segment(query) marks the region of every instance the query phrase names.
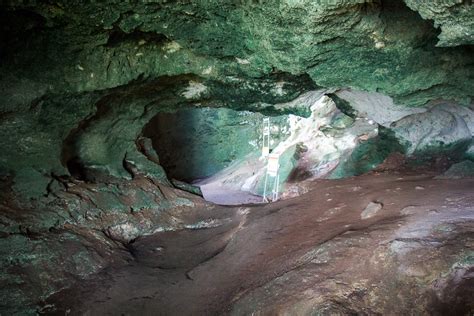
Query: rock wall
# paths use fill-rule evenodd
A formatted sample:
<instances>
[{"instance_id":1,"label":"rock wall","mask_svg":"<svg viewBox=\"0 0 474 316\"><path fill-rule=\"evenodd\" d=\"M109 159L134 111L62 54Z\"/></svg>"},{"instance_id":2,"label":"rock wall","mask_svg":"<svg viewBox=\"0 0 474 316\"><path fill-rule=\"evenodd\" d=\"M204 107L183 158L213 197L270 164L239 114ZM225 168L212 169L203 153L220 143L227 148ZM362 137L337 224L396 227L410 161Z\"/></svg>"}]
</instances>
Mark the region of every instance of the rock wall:
<instances>
[{"instance_id":1,"label":"rock wall","mask_svg":"<svg viewBox=\"0 0 474 316\"><path fill-rule=\"evenodd\" d=\"M143 134L144 127L159 114L201 107L254 111L267 115L298 115L300 122L324 121L326 130L316 137L303 133L284 144L285 179L296 170L315 171L324 159L339 177L371 169L381 158L375 136L361 138L360 129L375 129L370 120L390 130L409 155L443 152L449 156L473 156L473 121L472 110L474 57L472 42L473 7L470 1L437 1L430 3L408 0L350 0L328 1L296 0L268 1L120 1L37 1L7 0L0 3L0 205L1 303L7 314L36 314L38 303L50 295L107 267L113 262L126 262L134 257L126 246L137 237L165 230L212 226L218 220L205 211L215 207L172 187L151 140ZM328 150L316 154L338 153L337 157L311 156L300 143L317 140L325 140ZM325 94L332 99L328 116L316 116L310 107ZM260 181L251 175L235 181L241 186L258 191ZM358 143L336 148L345 137ZM229 209L223 208L211 214L228 214ZM306 166L301 166L305 156L311 158Z\"/></svg>"},{"instance_id":2,"label":"rock wall","mask_svg":"<svg viewBox=\"0 0 474 316\"><path fill-rule=\"evenodd\" d=\"M307 117L291 115L287 116L288 124L287 135L279 134L271 153L279 155L280 191L288 194L294 183L308 179L326 178L337 179L359 175L374 169L390 155L396 153L404 155L415 163L446 157L453 162L470 158L469 149L473 141L474 131L472 127L474 120L474 111L471 106L464 107L445 101L432 102L424 108L408 108L395 104L392 98L378 93L372 93L348 89L335 90L318 90L305 93L291 102L275 105L276 109L293 109L300 108L309 109L311 114ZM232 165L216 174L203 183L227 188L234 191L243 190L259 195L263 194L267 162L260 157L257 147L252 156L236 158ZM279 123L272 118L272 124Z\"/></svg>"}]
</instances>

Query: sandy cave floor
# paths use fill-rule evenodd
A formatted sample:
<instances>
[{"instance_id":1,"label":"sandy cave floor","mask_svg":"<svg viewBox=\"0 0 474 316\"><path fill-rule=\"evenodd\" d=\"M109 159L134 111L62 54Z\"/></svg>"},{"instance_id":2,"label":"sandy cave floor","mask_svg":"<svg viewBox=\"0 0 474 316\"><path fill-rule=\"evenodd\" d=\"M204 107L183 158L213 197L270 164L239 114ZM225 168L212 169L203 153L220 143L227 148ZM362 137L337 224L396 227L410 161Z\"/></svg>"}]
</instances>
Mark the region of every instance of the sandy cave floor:
<instances>
[{"instance_id":1,"label":"sandy cave floor","mask_svg":"<svg viewBox=\"0 0 474 316\"><path fill-rule=\"evenodd\" d=\"M434 173L406 172L373 173L342 180L319 180L307 183L309 192L299 197L264 205L249 205L234 207L215 206L215 218L219 219L220 226L212 228L165 232L137 239L128 247L134 258L127 266L110 267L89 281L77 283L74 288L62 291L50 297L44 310L45 314L94 315L203 315L226 314L246 315L256 312L271 314L286 312L290 314L307 314L322 306L333 312L375 313L390 310L396 314L424 304L436 310L447 308L442 299L416 298L419 293L424 293L423 286L432 287L437 269L449 265L452 259L467 250L474 251L474 179L446 180L434 180ZM384 207L371 218L361 220L361 213L371 201L379 203ZM463 295L471 295L474 290L473 272L470 277L464 277L457 288L463 289ZM223 208L234 211L232 216L223 218L220 212ZM439 247L449 241L451 248ZM444 291L437 280L439 287L432 291ZM407 293L413 293L411 298L403 297ZM468 307L460 303L460 309Z\"/></svg>"}]
</instances>

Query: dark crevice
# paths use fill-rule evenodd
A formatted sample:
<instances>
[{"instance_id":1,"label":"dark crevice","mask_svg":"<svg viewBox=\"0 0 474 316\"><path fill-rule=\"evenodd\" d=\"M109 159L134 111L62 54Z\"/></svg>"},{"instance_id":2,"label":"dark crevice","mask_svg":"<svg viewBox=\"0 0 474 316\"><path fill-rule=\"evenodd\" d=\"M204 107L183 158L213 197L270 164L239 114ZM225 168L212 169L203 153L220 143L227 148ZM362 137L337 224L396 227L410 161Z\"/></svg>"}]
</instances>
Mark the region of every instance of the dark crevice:
<instances>
[{"instance_id":1,"label":"dark crevice","mask_svg":"<svg viewBox=\"0 0 474 316\"><path fill-rule=\"evenodd\" d=\"M401 0L394 1L392 0L382 0L381 3L382 10L380 15L382 20L386 26L384 32L388 33L389 36L393 36L389 33L400 34L400 32L412 33L412 37L415 32L406 32L406 25L412 25L413 29L418 30L415 37L406 38L411 41L414 48L420 48L430 52L435 48L438 41L438 37L442 30L434 26L434 21L423 19L418 12L414 11L410 8Z\"/></svg>"},{"instance_id":2,"label":"dark crevice","mask_svg":"<svg viewBox=\"0 0 474 316\"><path fill-rule=\"evenodd\" d=\"M1 47L8 47L5 44L14 39L20 39L23 35L23 34L44 28L46 24L46 19L41 15L31 11L27 10L5 10L0 7L0 38L2 45ZM0 52L4 50L2 49Z\"/></svg>"},{"instance_id":3,"label":"dark crevice","mask_svg":"<svg viewBox=\"0 0 474 316\"><path fill-rule=\"evenodd\" d=\"M356 112L351 106L349 102L341 98L334 93L327 94L327 96L333 100L339 110L346 115L352 118L356 118L357 114Z\"/></svg>"}]
</instances>

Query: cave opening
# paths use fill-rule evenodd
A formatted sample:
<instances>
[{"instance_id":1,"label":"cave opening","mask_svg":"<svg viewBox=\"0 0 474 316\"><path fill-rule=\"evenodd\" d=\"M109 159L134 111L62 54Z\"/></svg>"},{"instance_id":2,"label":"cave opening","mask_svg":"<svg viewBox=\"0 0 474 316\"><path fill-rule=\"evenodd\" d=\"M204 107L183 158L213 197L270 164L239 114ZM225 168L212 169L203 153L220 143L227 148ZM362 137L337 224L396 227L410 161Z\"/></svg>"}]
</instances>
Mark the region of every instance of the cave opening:
<instances>
[{"instance_id":1,"label":"cave opening","mask_svg":"<svg viewBox=\"0 0 474 316\"><path fill-rule=\"evenodd\" d=\"M204 197L210 201L223 204L241 204L253 202L261 202L262 198L260 190L245 184L246 180L264 171L265 165L261 156L263 137L262 132L264 115L258 112L240 111L224 108L213 108L206 107L182 109L174 112L160 112L147 123L143 130L142 135L147 138L151 139L153 147L159 156L159 163L164 168L169 179L175 184L183 182L201 188ZM271 116L272 126L270 150L287 135L288 115Z\"/></svg>"},{"instance_id":2,"label":"cave opening","mask_svg":"<svg viewBox=\"0 0 474 316\"><path fill-rule=\"evenodd\" d=\"M182 181L192 183L211 176L226 167L233 161L257 150L259 136L258 131L259 125L250 124L249 119L256 124L256 118L260 116L250 112L240 112L222 108L217 109L207 108L193 108L170 113L164 112L155 116L144 128L143 135L151 139L155 151L159 154L160 162L167 172L168 177Z\"/></svg>"}]
</instances>

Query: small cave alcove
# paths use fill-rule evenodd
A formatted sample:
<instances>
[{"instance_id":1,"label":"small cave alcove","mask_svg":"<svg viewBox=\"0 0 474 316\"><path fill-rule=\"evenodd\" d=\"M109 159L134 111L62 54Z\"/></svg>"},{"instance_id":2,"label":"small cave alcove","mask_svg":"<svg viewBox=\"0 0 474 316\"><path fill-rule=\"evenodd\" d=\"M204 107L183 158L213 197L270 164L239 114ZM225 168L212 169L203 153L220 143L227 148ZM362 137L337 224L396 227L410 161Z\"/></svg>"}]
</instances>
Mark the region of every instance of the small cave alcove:
<instances>
[{"instance_id":1,"label":"small cave alcove","mask_svg":"<svg viewBox=\"0 0 474 316\"><path fill-rule=\"evenodd\" d=\"M261 124L262 114L245 111L237 111L225 108L191 108L179 110L175 112L162 112L158 114L144 127L143 135L151 139L153 146L160 158L160 163L166 171L169 178L191 183L210 177L227 167L233 162L243 158L252 153L258 153L260 149L259 145L261 140Z\"/></svg>"}]
</instances>

